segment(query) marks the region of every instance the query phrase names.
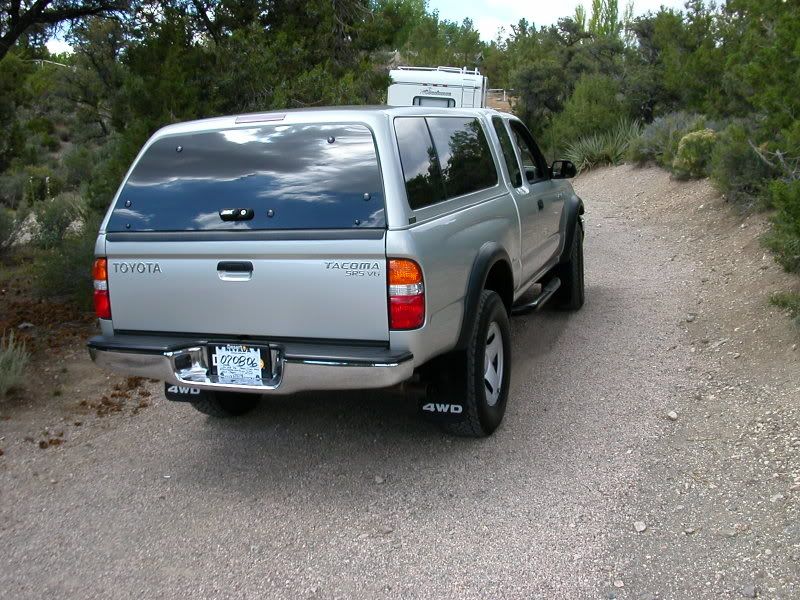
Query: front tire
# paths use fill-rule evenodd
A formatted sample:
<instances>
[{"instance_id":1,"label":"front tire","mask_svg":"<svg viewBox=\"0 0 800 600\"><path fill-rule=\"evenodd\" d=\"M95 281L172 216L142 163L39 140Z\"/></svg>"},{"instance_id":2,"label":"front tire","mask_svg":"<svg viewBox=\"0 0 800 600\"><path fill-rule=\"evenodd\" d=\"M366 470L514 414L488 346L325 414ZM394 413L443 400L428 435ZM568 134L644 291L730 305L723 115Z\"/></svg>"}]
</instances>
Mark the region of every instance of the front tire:
<instances>
[{"instance_id":1,"label":"front tire","mask_svg":"<svg viewBox=\"0 0 800 600\"><path fill-rule=\"evenodd\" d=\"M575 227L572 243L568 260L560 265L555 269L555 274L561 281L561 285L552 300L552 305L562 310L575 311L582 307L585 299L584 282L584 261L583 242L584 234L582 225L578 222Z\"/></svg>"},{"instance_id":2,"label":"front tire","mask_svg":"<svg viewBox=\"0 0 800 600\"><path fill-rule=\"evenodd\" d=\"M483 437L491 435L501 423L505 413L510 385L511 357L510 330L507 312L498 294L494 291L484 290L479 301L476 320L466 351L452 355L446 379L450 385L441 390L450 397L451 402L463 404L463 415L460 420L442 422L442 428L450 434L467 437Z\"/></svg>"},{"instance_id":3,"label":"front tire","mask_svg":"<svg viewBox=\"0 0 800 600\"><path fill-rule=\"evenodd\" d=\"M204 394L204 398L200 400L191 402L192 407L202 413L215 418L229 418L243 415L251 411L258 405L260 398L258 395L243 393L223 392L209 392Z\"/></svg>"}]
</instances>

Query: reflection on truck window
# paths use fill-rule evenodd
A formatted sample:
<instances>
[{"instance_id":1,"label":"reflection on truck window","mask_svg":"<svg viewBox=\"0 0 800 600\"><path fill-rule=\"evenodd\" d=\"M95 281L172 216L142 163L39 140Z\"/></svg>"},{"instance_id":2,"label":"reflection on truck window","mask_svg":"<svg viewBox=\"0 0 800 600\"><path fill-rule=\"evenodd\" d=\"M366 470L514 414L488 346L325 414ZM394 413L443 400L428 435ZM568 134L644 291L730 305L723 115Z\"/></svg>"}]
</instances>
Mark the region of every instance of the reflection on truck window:
<instances>
[{"instance_id":1,"label":"reflection on truck window","mask_svg":"<svg viewBox=\"0 0 800 600\"><path fill-rule=\"evenodd\" d=\"M478 120L474 118L454 117L433 117L427 119L441 168L447 197L451 198L495 186L498 180L496 169L485 134Z\"/></svg>"},{"instance_id":2,"label":"reflection on truck window","mask_svg":"<svg viewBox=\"0 0 800 600\"><path fill-rule=\"evenodd\" d=\"M385 227L383 186L373 136L366 126L358 124L294 124L209 131L163 137L151 144L136 165L120 193L108 224L108 231L146 231L311 229ZM249 216L238 219L223 218L233 209Z\"/></svg>"},{"instance_id":3,"label":"reflection on truck window","mask_svg":"<svg viewBox=\"0 0 800 600\"><path fill-rule=\"evenodd\" d=\"M415 96L413 99L413 106L438 107L444 108L455 107L456 104L454 99L450 98L433 97L423 96Z\"/></svg>"},{"instance_id":4,"label":"reflection on truck window","mask_svg":"<svg viewBox=\"0 0 800 600\"><path fill-rule=\"evenodd\" d=\"M483 129L477 119L461 117L402 117L394 120L409 205L414 210L448 199L495 186L498 181L497 171Z\"/></svg>"},{"instance_id":5,"label":"reflection on truck window","mask_svg":"<svg viewBox=\"0 0 800 600\"><path fill-rule=\"evenodd\" d=\"M424 118L397 118L394 122L406 187L407 195L410 208L417 209L441 201L445 199L441 174L435 152L426 123Z\"/></svg>"}]
</instances>

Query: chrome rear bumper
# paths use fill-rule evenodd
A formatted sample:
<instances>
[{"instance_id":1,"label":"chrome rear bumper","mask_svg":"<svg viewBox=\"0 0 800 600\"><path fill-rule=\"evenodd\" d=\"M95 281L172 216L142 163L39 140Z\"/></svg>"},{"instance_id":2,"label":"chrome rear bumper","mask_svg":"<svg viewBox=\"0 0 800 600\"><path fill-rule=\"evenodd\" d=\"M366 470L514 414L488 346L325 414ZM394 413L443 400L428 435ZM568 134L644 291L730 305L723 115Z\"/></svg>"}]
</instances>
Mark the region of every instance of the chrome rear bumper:
<instances>
[{"instance_id":1,"label":"chrome rear bumper","mask_svg":"<svg viewBox=\"0 0 800 600\"><path fill-rule=\"evenodd\" d=\"M99 336L89 341L89 352L92 359L99 366L121 374L150 378L206 390L285 395L304 391L384 388L398 384L413 376L413 356L409 353L391 355L384 349L341 347L341 356L337 356L335 350L339 347L325 347L325 351L314 352L315 346L298 343L295 347L276 344L249 342L254 345L269 346L273 378L247 384L220 382L215 379L208 364L207 341L176 348L165 343L135 345L136 336Z\"/></svg>"}]
</instances>

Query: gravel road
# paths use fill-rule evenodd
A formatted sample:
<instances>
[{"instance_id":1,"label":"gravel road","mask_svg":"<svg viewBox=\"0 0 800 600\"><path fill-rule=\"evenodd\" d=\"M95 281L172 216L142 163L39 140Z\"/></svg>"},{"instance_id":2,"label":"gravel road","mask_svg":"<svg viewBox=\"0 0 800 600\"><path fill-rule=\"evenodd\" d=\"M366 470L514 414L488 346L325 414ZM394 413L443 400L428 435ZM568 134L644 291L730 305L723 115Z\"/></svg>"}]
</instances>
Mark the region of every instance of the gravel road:
<instances>
[{"instance_id":1,"label":"gravel road","mask_svg":"<svg viewBox=\"0 0 800 600\"><path fill-rule=\"evenodd\" d=\"M86 423L61 446L44 450L15 439L14 420L0 423L7 451L0 469L0 598L640 598L799 597L796 486L790 490L799 452L788 437L782 478L754 469L760 458L737 446L742 460L733 459L734 446L699 449L691 443L693 414L707 425L708 405L699 406L721 375L703 368L685 318L699 295L698 257L679 256L663 225L622 208L637 190L612 191L590 176L576 183L586 202L586 306L575 315L548 311L512 319L514 364L509 408L502 428L491 438L479 441L450 438L416 416L414 405L387 393L316 395L265 401L255 414L243 420L215 421L162 399L135 415L114 415ZM791 389L790 377L763 383L745 374L729 394L772 397ZM729 510L731 497L740 516L729 523L713 519ZM782 431L794 427L797 411L780 413Z\"/></svg>"}]
</instances>

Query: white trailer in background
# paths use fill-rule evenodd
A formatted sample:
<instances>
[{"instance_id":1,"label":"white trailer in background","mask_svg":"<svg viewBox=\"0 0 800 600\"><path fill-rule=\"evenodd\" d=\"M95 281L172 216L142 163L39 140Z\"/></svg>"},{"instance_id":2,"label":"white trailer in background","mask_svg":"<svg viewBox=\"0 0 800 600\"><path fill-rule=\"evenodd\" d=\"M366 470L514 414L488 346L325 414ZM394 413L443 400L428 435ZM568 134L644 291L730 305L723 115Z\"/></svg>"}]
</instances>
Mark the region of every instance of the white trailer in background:
<instances>
[{"instance_id":1,"label":"white trailer in background","mask_svg":"<svg viewBox=\"0 0 800 600\"><path fill-rule=\"evenodd\" d=\"M392 106L422 106L479 108L486 106L487 79L476 69L448 67L400 67L389 72L392 82L388 90L387 103Z\"/></svg>"}]
</instances>

